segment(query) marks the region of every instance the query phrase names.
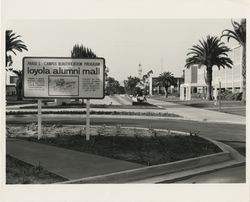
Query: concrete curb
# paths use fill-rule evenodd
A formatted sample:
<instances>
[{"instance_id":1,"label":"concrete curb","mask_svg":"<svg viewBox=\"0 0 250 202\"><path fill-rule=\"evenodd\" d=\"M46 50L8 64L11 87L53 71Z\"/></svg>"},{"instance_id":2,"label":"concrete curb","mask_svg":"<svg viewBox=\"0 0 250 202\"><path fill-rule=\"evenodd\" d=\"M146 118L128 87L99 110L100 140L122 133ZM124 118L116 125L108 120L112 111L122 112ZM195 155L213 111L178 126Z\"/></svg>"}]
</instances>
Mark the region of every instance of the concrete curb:
<instances>
[{"instance_id":1,"label":"concrete curb","mask_svg":"<svg viewBox=\"0 0 250 202\"><path fill-rule=\"evenodd\" d=\"M204 138L212 142L222 149L222 152L195 158L188 159L176 162L169 163L130 170L124 171L103 175L90 177L74 180L58 183L61 184L69 184L92 183L135 183L145 179L152 178L156 176L167 175L171 175L170 180L168 177L168 182L172 182L178 179L203 173L210 172L230 166L244 164L245 158L240 155L237 151L225 144L212 140L208 138ZM208 167L212 165L217 165L208 169ZM195 170L195 172L186 172L191 170ZM159 177L158 182L163 181ZM157 181L152 182L157 184Z\"/></svg>"},{"instance_id":2,"label":"concrete curb","mask_svg":"<svg viewBox=\"0 0 250 202\"><path fill-rule=\"evenodd\" d=\"M225 144L218 141L216 141L206 137L202 137L214 143L215 144L224 151L229 153L230 154L230 158L231 160L212 165L208 165L204 167L200 167L192 169L193 170L188 170L175 173L163 175L161 176L157 176L150 178L133 182L134 183L152 183L173 183L178 181L183 180L202 174L207 174L209 173L218 171L226 168L230 168L240 166L244 166L245 164L245 157L243 156L237 151L231 147Z\"/></svg>"},{"instance_id":3,"label":"concrete curb","mask_svg":"<svg viewBox=\"0 0 250 202\"><path fill-rule=\"evenodd\" d=\"M124 171L109 174L85 178L63 182L61 183L65 184L69 184L90 183L126 183L133 182L139 180L156 176L168 174L178 172L195 168L208 165L210 164L223 162L229 160L230 160L230 154L226 152L219 152L221 153L209 155L201 157L184 160L176 162L158 165L141 168Z\"/></svg>"}]
</instances>

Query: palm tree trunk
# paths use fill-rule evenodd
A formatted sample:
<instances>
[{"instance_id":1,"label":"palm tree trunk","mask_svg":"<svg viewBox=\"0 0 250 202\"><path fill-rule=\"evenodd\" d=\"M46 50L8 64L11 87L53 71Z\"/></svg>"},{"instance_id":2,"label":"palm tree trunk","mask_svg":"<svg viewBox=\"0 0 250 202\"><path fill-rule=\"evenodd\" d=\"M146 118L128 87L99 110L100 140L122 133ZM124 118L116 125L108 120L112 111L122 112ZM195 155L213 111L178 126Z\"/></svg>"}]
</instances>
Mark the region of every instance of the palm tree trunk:
<instances>
[{"instance_id":1,"label":"palm tree trunk","mask_svg":"<svg viewBox=\"0 0 250 202\"><path fill-rule=\"evenodd\" d=\"M16 87L17 99L18 101L22 100L22 83L21 78L19 78L16 83Z\"/></svg>"},{"instance_id":2,"label":"palm tree trunk","mask_svg":"<svg viewBox=\"0 0 250 202\"><path fill-rule=\"evenodd\" d=\"M168 95L168 86L165 86L165 96L167 99Z\"/></svg>"},{"instance_id":3,"label":"palm tree trunk","mask_svg":"<svg viewBox=\"0 0 250 202\"><path fill-rule=\"evenodd\" d=\"M246 101L246 45L241 46L243 47L242 52L242 100L241 100L244 104Z\"/></svg>"},{"instance_id":4,"label":"palm tree trunk","mask_svg":"<svg viewBox=\"0 0 250 202\"><path fill-rule=\"evenodd\" d=\"M207 67L207 94L206 99L208 100L212 100L212 67Z\"/></svg>"}]
</instances>

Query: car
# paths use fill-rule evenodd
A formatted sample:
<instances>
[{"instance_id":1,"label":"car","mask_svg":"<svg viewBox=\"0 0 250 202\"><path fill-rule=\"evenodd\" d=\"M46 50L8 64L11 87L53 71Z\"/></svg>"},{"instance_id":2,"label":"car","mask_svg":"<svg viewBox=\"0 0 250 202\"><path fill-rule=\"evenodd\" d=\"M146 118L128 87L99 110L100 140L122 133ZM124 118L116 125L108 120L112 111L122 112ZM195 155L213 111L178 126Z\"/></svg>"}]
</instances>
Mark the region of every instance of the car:
<instances>
[{"instance_id":1,"label":"car","mask_svg":"<svg viewBox=\"0 0 250 202\"><path fill-rule=\"evenodd\" d=\"M146 102L146 97L144 95L138 96L140 95L137 95L132 97L132 101L135 103L139 103Z\"/></svg>"}]
</instances>

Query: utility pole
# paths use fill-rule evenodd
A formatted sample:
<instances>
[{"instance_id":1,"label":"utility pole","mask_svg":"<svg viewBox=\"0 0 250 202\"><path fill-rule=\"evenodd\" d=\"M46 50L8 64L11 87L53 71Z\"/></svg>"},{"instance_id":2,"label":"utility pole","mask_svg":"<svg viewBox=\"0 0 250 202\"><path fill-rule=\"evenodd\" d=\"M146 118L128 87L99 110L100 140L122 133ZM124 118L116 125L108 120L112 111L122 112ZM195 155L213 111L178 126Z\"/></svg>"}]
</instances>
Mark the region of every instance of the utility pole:
<instances>
[{"instance_id":1,"label":"utility pole","mask_svg":"<svg viewBox=\"0 0 250 202\"><path fill-rule=\"evenodd\" d=\"M221 82L219 80L219 111L221 111Z\"/></svg>"},{"instance_id":2,"label":"utility pole","mask_svg":"<svg viewBox=\"0 0 250 202\"><path fill-rule=\"evenodd\" d=\"M138 75L141 80L142 77L142 66L140 62L139 64L138 71Z\"/></svg>"}]
</instances>

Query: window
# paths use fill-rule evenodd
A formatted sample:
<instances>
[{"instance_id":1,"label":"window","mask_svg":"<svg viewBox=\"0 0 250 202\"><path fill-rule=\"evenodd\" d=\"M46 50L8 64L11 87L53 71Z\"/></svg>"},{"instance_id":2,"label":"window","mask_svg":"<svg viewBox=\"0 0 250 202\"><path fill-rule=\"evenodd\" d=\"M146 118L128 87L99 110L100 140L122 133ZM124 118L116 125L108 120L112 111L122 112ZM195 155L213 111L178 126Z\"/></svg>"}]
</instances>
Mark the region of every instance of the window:
<instances>
[{"instance_id":1,"label":"window","mask_svg":"<svg viewBox=\"0 0 250 202\"><path fill-rule=\"evenodd\" d=\"M10 84L16 84L17 80L18 80L18 76L10 76Z\"/></svg>"}]
</instances>

